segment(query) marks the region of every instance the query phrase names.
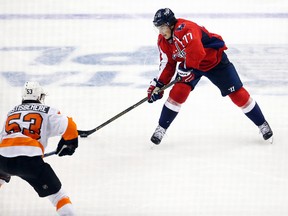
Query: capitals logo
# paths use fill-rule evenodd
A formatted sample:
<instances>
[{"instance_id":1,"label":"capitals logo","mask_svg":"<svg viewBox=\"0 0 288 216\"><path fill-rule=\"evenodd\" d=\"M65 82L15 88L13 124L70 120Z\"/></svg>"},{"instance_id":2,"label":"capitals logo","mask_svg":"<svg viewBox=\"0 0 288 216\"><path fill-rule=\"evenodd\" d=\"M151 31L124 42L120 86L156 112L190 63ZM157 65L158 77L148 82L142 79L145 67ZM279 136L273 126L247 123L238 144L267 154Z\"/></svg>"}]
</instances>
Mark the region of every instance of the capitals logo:
<instances>
[{"instance_id":1,"label":"capitals logo","mask_svg":"<svg viewBox=\"0 0 288 216\"><path fill-rule=\"evenodd\" d=\"M179 58L181 59L185 59L186 57L185 47L181 41L182 40L179 40L174 34L173 41L175 47L173 51L172 58L175 60Z\"/></svg>"},{"instance_id":2,"label":"capitals logo","mask_svg":"<svg viewBox=\"0 0 288 216\"><path fill-rule=\"evenodd\" d=\"M185 24L183 23L181 24L177 27L175 31L181 31L185 26Z\"/></svg>"},{"instance_id":3,"label":"capitals logo","mask_svg":"<svg viewBox=\"0 0 288 216\"><path fill-rule=\"evenodd\" d=\"M185 59L186 57L186 53L184 49L183 50L177 49L175 50L174 51L172 55L172 57L174 60L181 59Z\"/></svg>"}]
</instances>

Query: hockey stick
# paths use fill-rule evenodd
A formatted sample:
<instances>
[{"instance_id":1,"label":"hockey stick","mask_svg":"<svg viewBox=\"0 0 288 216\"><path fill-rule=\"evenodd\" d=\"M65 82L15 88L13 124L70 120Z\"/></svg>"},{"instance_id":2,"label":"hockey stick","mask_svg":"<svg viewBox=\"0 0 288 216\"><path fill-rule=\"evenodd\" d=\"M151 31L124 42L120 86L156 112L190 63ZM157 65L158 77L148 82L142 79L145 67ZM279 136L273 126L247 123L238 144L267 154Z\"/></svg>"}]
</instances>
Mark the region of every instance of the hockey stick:
<instances>
[{"instance_id":1,"label":"hockey stick","mask_svg":"<svg viewBox=\"0 0 288 216\"><path fill-rule=\"evenodd\" d=\"M148 101L148 97L146 97L144 98L135 104L131 106L126 109L108 120L97 127L93 129L89 130L78 130L78 135L83 138L85 138L89 136L91 134L104 127L105 126L118 118L123 115L140 105L145 102ZM175 84L177 82L181 80L181 77L177 77L177 78L159 90L158 93L161 92ZM48 157L52 155L56 154L56 150L48 153L46 153L44 155L44 157Z\"/></svg>"},{"instance_id":2,"label":"hockey stick","mask_svg":"<svg viewBox=\"0 0 288 216\"><path fill-rule=\"evenodd\" d=\"M45 153L43 157L48 157L53 155L56 154L56 150L48 153Z\"/></svg>"},{"instance_id":3,"label":"hockey stick","mask_svg":"<svg viewBox=\"0 0 288 216\"><path fill-rule=\"evenodd\" d=\"M43 157L48 157L53 155L56 154L57 150L54 150L54 151L47 153L45 153ZM61 153L63 149L67 147L67 145L63 145L61 149L58 153L59 155Z\"/></svg>"},{"instance_id":4,"label":"hockey stick","mask_svg":"<svg viewBox=\"0 0 288 216\"><path fill-rule=\"evenodd\" d=\"M89 130L78 130L78 135L83 138L86 137L87 137L98 130L102 128L113 121L125 114L127 113L138 106L147 101L148 101L148 97L146 97L144 98L135 104L131 106L126 109L108 120L97 127L93 129ZM158 93L163 91L173 85L177 82L181 80L181 77L177 77L177 78L168 84L161 88L158 92Z\"/></svg>"}]
</instances>

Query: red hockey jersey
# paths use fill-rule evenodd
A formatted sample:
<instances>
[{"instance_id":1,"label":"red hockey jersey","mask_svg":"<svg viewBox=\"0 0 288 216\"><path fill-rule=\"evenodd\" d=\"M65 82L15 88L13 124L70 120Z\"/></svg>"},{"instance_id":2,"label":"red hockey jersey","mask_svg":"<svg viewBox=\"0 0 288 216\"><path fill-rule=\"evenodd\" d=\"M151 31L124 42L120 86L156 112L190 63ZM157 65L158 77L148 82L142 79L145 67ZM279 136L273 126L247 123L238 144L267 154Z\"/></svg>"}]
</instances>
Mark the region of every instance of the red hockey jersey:
<instances>
[{"instance_id":1,"label":"red hockey jersey","mask_svg":"<svg viewBox=\"0 0 288 216\"><path fill-rule=\"evenodd\" d=\"M169 83L173 76L178 62L185 62L187 68L191 68L200 70L205 72L213 68L220 62L223 51L227 49L227 48L221 36L213 33L208 32L205 28L200 26L193 22L183 19L177 19L174 30L173 35L171 40L167 40L160 34L158 38L158 46L160 54L160 64L159 71L158 80L165 84Z\"/></svg>"}]
</instances>

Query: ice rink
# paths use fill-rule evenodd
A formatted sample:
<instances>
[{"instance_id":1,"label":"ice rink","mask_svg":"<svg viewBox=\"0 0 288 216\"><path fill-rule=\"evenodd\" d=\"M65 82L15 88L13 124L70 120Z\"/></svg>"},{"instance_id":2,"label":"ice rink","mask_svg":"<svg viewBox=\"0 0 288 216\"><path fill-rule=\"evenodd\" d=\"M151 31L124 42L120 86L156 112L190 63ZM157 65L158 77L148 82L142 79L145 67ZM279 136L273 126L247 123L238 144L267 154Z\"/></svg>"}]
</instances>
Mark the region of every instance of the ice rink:
<instances>
[{"instance_id":1,"label":"ice rink","mask_svg":"<svg viewBox=\"0 0 288 216\"><path fill-rule=\"evenodd\" d=\"M170 7L177 17L190 19L204 26L210 31L222 35L228 47L228 56L235 65L246 88L258 103L274 132L274 141L272 145L263 140L258 130L228 98L223 98L217 88L203 78L182 108L160 145L152 148L150 138L156 127L163 104L169 93L169 89L165 91L164 98L152 104L143 104L84 139L80 139L79 147L72 157L49 156L45 159L54 169L70 197L79 216L288 216L288 147L287 142L288 118L288 2L283 0L230 1L226 0L197 2L187 0L179 1L121 1L111 0L101 1L83 0L75 1L0 0L0 27L1 31L0 50L0 122L2 127L7 112L21 101L21 88L26 80L39 81L48 92L46 104L60 109L62 113L73 117L81 130L92 129L144 98L151 79L158 74L157 32L152 23L154 14L159 8ZM11 182L0 188L0 216L45 216L56 215L55 209L47 199L40 198L28 184L17 177L12 177ZM57 148L59 137L50 139L47 153Z\"/></svg>"}]
</instances>

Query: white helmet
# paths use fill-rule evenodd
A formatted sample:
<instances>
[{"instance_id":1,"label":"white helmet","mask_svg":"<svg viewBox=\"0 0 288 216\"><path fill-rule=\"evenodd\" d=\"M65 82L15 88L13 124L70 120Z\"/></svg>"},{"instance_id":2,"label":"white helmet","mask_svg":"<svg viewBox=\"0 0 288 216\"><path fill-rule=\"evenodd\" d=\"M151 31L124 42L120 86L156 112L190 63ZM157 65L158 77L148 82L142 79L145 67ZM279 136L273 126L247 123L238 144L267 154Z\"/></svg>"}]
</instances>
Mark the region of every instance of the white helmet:
<instances>
[{"instance_id":1,"label":"white helmet","mask_svg":"<svg viewBox=\"0 0 288 216\"><path fill-rule=\"evenodd\" d=\"M41 103L44 103L45 98L46 94L43 89L38 82L28 81L26 83L25 81L24 87L22 93L22 101L30 100L35 101L37 101Z\"/></svg>"}]
</instances>

